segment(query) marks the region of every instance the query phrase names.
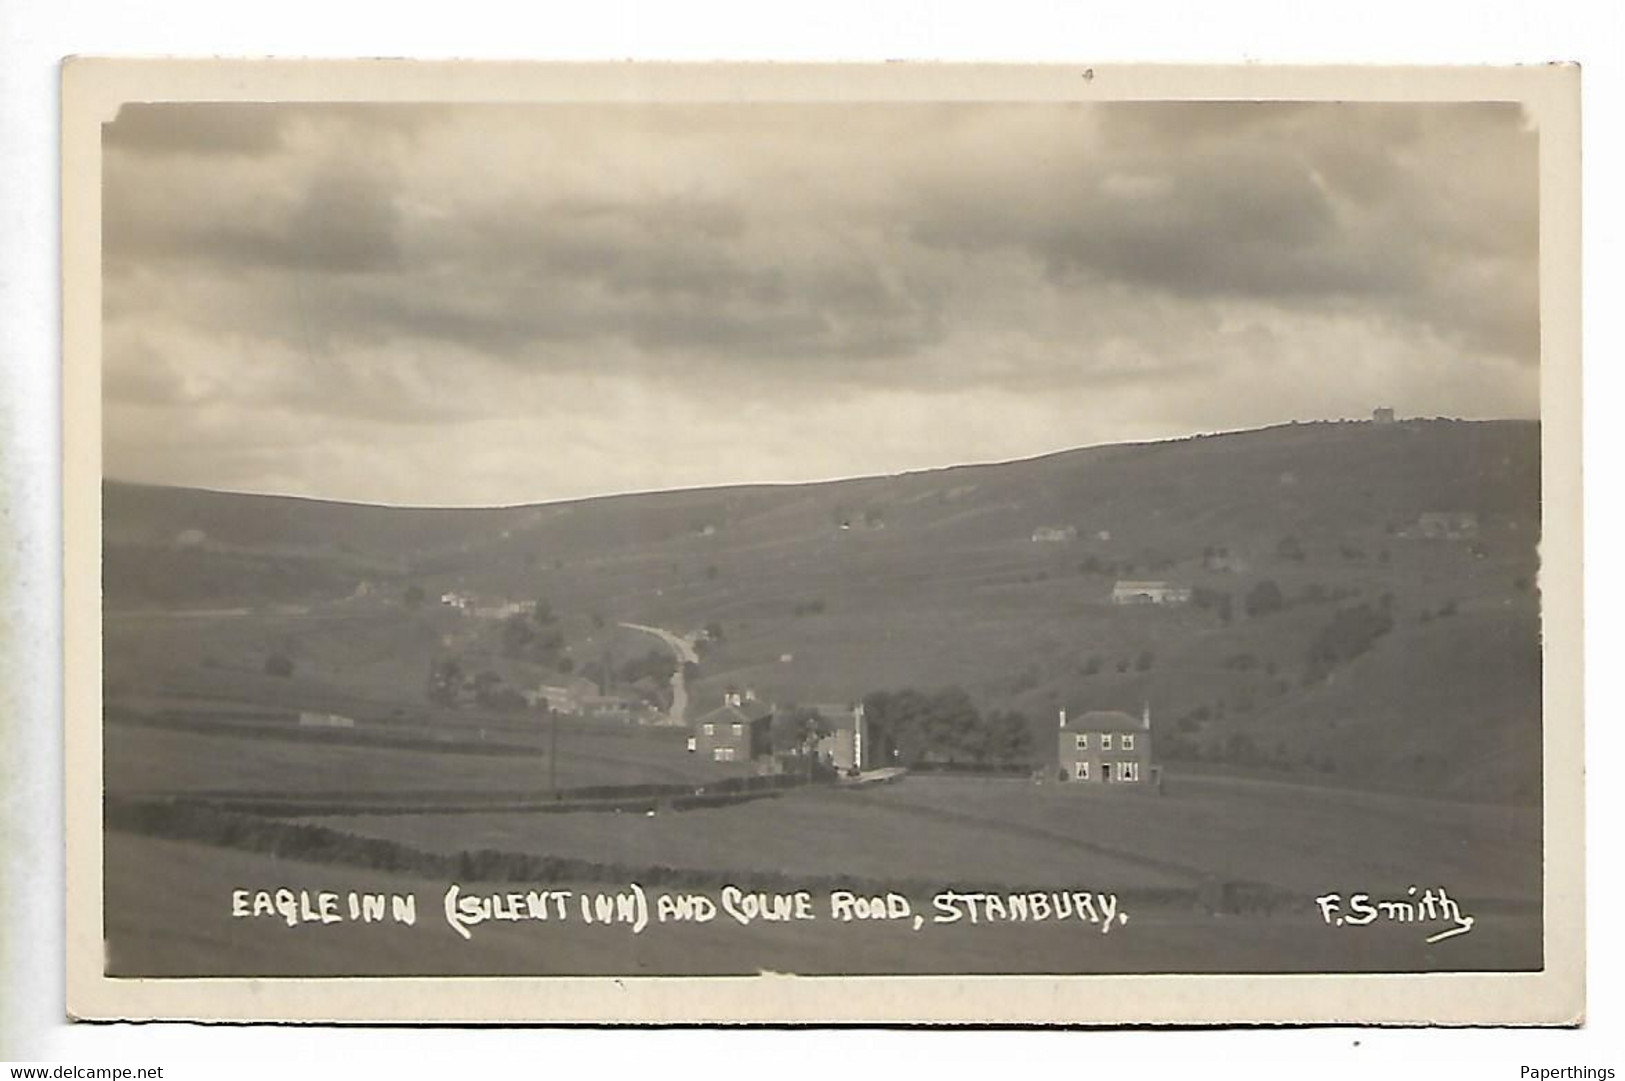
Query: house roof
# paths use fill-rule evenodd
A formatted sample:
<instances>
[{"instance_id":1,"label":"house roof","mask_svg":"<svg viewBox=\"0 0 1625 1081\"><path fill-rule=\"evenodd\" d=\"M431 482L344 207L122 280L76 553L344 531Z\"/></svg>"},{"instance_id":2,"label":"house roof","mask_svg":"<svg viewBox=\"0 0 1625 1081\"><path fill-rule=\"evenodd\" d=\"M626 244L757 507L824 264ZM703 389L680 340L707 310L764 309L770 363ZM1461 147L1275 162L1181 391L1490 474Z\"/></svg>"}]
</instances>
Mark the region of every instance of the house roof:
<instances>
[{"instance_id":1,"label":"house roof","mask_svg":"<svg viewBox=\"0 0 1625 1081\"><path fill-rule=\"evenodd\" d=\"M1143 731L1147 726L1142 718L1119 710L1095 710L1068 716L1065 728L1069 731Z\"/></svg>"},{"instance_id":2,"label":"house roof","mask_svg":"<svg viewBox=\"0 0 1625 1081\"><path fill-rule=\"evenodd\" d=\"M1119 590L1132 589L1157 589L1180 588L1175 586L1169 580L1118 580L1115 585L1115 589Z\"/></svg>"},{"instance_id":3,"label":"house roof","mask_svg":"<svg viewBox=\"0 0 1625 1081\"><path fill-rule=\"evenodd\" d=\"M695 719L694 724L713 723L743 723L748 724L763 719L769 715L766 711L754 716L738 707L730 705L724 705Z\"/></svg>"}]
</instances>

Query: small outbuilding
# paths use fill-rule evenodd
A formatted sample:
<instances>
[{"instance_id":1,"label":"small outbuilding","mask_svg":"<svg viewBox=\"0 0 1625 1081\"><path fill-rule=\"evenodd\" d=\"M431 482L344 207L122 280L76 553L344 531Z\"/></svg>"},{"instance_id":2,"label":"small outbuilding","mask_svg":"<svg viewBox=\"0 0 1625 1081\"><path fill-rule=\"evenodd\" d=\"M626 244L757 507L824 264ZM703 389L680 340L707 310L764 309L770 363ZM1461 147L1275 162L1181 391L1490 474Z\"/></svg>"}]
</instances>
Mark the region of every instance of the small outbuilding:
<instances>
[{"instance_id":1,"label":"small outbuilding","mask_svg":"<svg viewBox=\"0 0 1625 1081\"><path fill-rule=\"evenodd\" d=\"M1175 584L1167 581L1131 580L1120 580L1115 583L1111 598L1112 603L1118 605L1181 605L1189 603L1194 595L1192 587Z\"/></svg>"}]
</instances>

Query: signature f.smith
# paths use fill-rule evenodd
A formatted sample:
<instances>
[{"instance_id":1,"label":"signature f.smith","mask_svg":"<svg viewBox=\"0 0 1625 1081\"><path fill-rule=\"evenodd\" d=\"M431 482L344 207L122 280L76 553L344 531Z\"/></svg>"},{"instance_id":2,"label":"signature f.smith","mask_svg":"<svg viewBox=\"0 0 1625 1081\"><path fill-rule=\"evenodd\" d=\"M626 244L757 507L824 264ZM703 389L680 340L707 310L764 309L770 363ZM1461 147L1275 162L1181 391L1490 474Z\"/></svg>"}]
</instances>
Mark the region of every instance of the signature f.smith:
<instances>
[{"instance_id":1,"label":"signature f.smith","mask_svg":"<svg viewBox=\"0 0 1625 1081\"><path fill-rule=\"evenodd\" d=\"M1449 926L1427 937L1425 941L1430 944L1470 932L1476 923L1474 917L1463 914L1460 906L1443 887L1427 889L1419 894L1417 886L1410 886L1405 897L1375 900L1367 893L1354 893L1348 898L1346 908L1342 894L1328 893L1315 898L1325 924L1340 927L1362 927L1376 922L1421 923L1448 922Z\"/></svg>"}]
</instances>

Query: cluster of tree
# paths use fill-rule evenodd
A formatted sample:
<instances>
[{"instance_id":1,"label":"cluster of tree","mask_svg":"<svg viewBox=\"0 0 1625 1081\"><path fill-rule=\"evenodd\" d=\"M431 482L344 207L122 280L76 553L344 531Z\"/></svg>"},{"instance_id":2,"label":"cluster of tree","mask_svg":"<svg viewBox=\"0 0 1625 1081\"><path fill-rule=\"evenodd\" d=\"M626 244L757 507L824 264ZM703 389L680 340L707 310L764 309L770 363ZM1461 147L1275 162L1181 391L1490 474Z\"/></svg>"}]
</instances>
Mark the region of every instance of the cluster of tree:
<instances>
[{"instance_id":1,"label":"cluster of tree","mask_svg":"<svg viewBox=\"0 0 1625 1081\"><path fill-rule=\"evenodd\" d=\"M770 734L771 745L775 754L791 754L811 757L819 741L832 734L833 728L827 719L817 710L810 707L789 704L776 709L771 721Z\"/></svg>"},{"instance_id":2,"label":"cluster of tree","mask_svg":"<svg viewBox=\"0 0 1625 1081\"><path fill-rule=\"evenodd\" d=\"M523 694L505 682L499 674L488 668L470 676L457 658L444 658L431 663L424 694L428 700L444 706L473 705L493 711L510 712L526 709L528 704Z\"/></svg>"},{"instance_id":3,"label":"cluster of tree","mask_svg":"<svg viewBox=\"0 0 1625 1081\"><path fill-rule=\"evenodd\" d=\"M1156 658L1154 651L1146 649L1134 656L1120 658L1115 663L1115 670L1119 673L1126 673L1132 670L1142 672L1150 671L1155 666ZM1085 677L1095 676L1103 670L1103 661L1101 657L1092 655L1082 665L1079 671ZM1018 692L1029 688L1017 683L1016 688Z\"/></svg>"},{"instance_id":4,"label":"cluster of tree","mask_svg":"<svg viewBox=\"0 0 1625 1081\"><path fill-rule=\"evenodd\" d=\"M1137 564L1131 562L1111 560L1091 553L1078 564L1078 574L1111 577L1125 577L1133 574L1139 569Z\"/></svg>"},{"instance_id":5,"label":"cluster of tree","mask_svg":"<svg viewBox=\"0 0 1625 1081\"><path fill-rule=\"evenodd\" d=\"M454 658L446 658L431 663L425 689L425 696L429 701L444 705L456 705L465 685L465 675L459 661Z\"/></svg>"},{"instance_id":6,"label":"cluster of tree","mask_svg":"<svg viewBox=\"0 0 1625 1081\"><path fill-rule=\"evenodd\" d=\"M1017 711L980 712L966 691L953 687L932 692L910 689L874 692L864 697L863 704L872 737L880 740L880 745L895 750L898 760L907 765L936 761L994 764L1030 761L1034 750L1033 734L1027 718Z\"/></svg>"},{"instance_id":7,"label":"cluster of tree","mask_svg":"<svg viewBox=\"0 0 1625 1081\"><path fill-rule=\"evenodd\" d=\"M614 662L613 656L608 654L587 662L581 668L581 674L599 687L601 693L609 693L613 690L631 690L644 700L663 708L670 706L668 685L677 668L677 661L668 650L653 649L618 664ZM687 673L691 677L697 673L697 668Z\"/></svg>"},{"instance_id":8,"label":"cluster of tree","mask_svg":"<svg viewBox=\"0 0 1625 1081\"><path fill-rule=\"evenodd\" d=\"M1233 602L1231 593L1213 590L1203 587L1197 587L1192 593L1192 603L1199 609L1215 611L1221 623L1228 624L1233 621Z\"/></svg>"},{"instance_id":9,"label":"cluster of tree","mask_svg":"<svg viewBox=\"0 0 1625 1081\"><path fill-rule=\"evenodd\" d=\"M676 671L678 662L669 650L655 649L630 659L619 667L618 674L621 682L631 684L647 679L664 684L668 682Z\"/></svg>"},{"instance_id":10,"label":"cluster of tree","mask_svg":"<svg viewBox=\"0 0 1625 1081\"><path fill-rule=\"evenodd\" d=\"M1328 603L1337 603L1358 595L1359 590L1349 586L1333 586L1329 588L1321 583L1308 583L1301 590L1295 602L1305 604Z\"/></svg>"},{"instance_id":11,"label":"cluster of tree","mask_svg":"<svg viewBox=\"0 0 1625 1081\"><path fill-rule=\"evenodd\" d=\"M1265 750L1250 734L1234 732L1221 739L1204 740L1181 734L1167 734L1159 737L1157 748L1159 756L1169 761L1203 762L1256 769L1266 769L1284 772L1312 772L1329 775L1337 772L1336 762L1329 756L1306 752L1296 760L1283 741L1277 741L1273 749Z\"/></svg>"},{"instance_id":12,"label":"cluster of tree","mask_svg":"<svg viewBox=\"0 0 1625 1081\"><path fill-rule=\"evenodd\" d=\"M273 652L266 657L264 664L264 670L267 675L282 678L290 678L295 670L295 662L284 652Z\"/></svg>"},{"instance_id":13,"label":"cluster of tree","mask_svg":"<svg viewBox=\"0 0 1625 1081\"><path fill-rule=\"evenodd\" d=\"M1338 666L1366 652L1379 639L1393 629L1393 618L1389 613L1367 604L1339 610L1328 624L1319 630L1308 647L1305 682L1318 682Z\"/></svg>"},{"instance_id":14,"label":"cluster of tree","mask_svg":"<svg viewBox=\"0 0 1625 1081\"><path fill-rule=\"evenodd\" d=\"M530 661L554 669L567 672L573 669L573 663L565 653L567 643L549 602L544 599L536 601L529 613L517 613L506 617L501 628L502 653L505 657Z\"/></svg>"}]
</instances>

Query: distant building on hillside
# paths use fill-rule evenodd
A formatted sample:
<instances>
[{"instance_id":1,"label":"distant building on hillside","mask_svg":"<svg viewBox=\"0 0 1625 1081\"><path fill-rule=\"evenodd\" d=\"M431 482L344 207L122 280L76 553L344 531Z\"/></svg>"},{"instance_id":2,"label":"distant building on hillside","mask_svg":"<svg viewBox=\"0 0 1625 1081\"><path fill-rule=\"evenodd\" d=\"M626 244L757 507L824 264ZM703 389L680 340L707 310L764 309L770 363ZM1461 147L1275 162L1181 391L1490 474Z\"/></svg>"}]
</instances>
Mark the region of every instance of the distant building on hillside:
<instances>
[{"instance_id":1,"label":"distant building on hillside","mask_svg":"<svg viewBox=\"0 0 1625 1081\"><path fill-rule=\"evenodd\" d=\"M689 742L689 751L713 762L749 764L758 760L771 758L771 727L772 709L755 701L754 696L747 697L745 692L730 691L725 694L723 706L696 719L693 723L693 735Z\"/></svg>"},{"instance_id":2,"label":"distant building on hillside","mask_svg":"<svg viewBox=\"0 0 1625 1081\"><path fill-rule=\"evenodd\" d=\"M1147 705L1140 719L1122 711L1088 711L1071 718L1065 709L1059 711L1058 753L1059 778L1065 782L1120 786L1155 784L1160 781L1160 767L1154 764L1150 712Z\"/></svg>"},{"instance_id":3,"label":"distant building on hillside","mask_svg":"<svg viewBox=\"0 0 1625 1081\"><path fill-rule=\"evenodd\" d=\"M1372 417L1373 423L1381 425L1388 424L1393 424L1395 421L1395 412L1393 408L1387 407L1378 407L1373 410Z\"/></svg>"},{"instance_id":4,"label":"distant building on hillside","mask_svg":"<svg viewBox=\"0 0 1625 1081\"><path fill-rule=\"evenodd\" d=\"M528 702L534 707L543 705L555 712L562 714L578 714L582 712L584 699L595 694L596 688L591 681L573 677L560 684L543 684L531 691L524 692Z\"/></svg>"},{"instance_id":5,"label":"distant building on hillside","mask_svg":"<svg viewBox=\"0 0 1625 1081\"><path fill-rule=\"evenodd\" d=\"M472 614L477 617L488 619L505 619L514 615L528 614L535 608L533 604L515 601L507 601L477 606L472 609Z\"/></svg>"},{"instance_id":6,"label":"distant building on hillside","mask_svg":"<svg viewBox=\"0 0 1625 1081\"><path fill-rule=\"evenodd\" d=\"M630 723L634 717L632 703L622 695L587 694L580 697L577 714L590 720L610 722Z\"/></svg>"},{"instance_id":7,"label":"distant building on hillside","mask_svg":"<svg viewBox=\"0 0 1625 1081\"><path fill-rule=\"evenodd\" d=\"M1031 540L1036 543L1060 543L1073 541L1077 540L1078 532L1076 526L1069 525L1064 527L1052 526L1041 526L1035 529L1031 536Z\"/></svg>"},{"instance_id":8,"label":"distant building on hillside","mask_svg":"<svg viewBox=\"0 0 1625 1081\"><path fill-rule=\"evenodd\" d=\"M841 773L871 768L879 764L877 760L878 749L871 738L862 702L852 705L813 704L809 708L817 711L832 732L819 740L815 749L816 755Z\"/></svg>"},{"instance_id":9,"label":"distant building on hillside","mask_svg":"<svg viewBox=\"0 0 1625 1081\"><path fill-rule=\"evenodd\" d=\"M1118 605L1180 605L1190 603L1193 595L1193 588L1159 580L1120 580L1115 583L1111 598L1112 603Z\"/></svg>"},{"instance_id":10,"label":"distant building on hillside","mask_svg":"<svg viewBox=\"0 0 1625 1081\"><path fill-rule=\"evenodd\" d=\"M471 598L461 592L453 591L448 591L441 594L440 603L445 606L463 610L468 609L471 603Z\"/></svg>"},{"instance_id":11,"label":"distant building on hillside","mask_svg":"<svg viewBox=\"0 0 1625 1081\"><path fill-rule=\"evenodd\" d=\"M299 715L299 723L301 727L331 728L353 728L355 724L354 720L347 716L330 713L310 711L302 711Z\"/></svg>"},{"instance_id":12,"label":"distant building on hillside","mask_svg":"<svg viewBox=\"0 0 1625 1081\"><path fill-rule=\"evenodd\" d=\"M1479 534L1479 519L1476 513L1468 511L1450 511L1446 512L1426 512L1418 518L1417 532L1422 538L1453 540L1476 539Z\"/></svg>"}]
</instances>

